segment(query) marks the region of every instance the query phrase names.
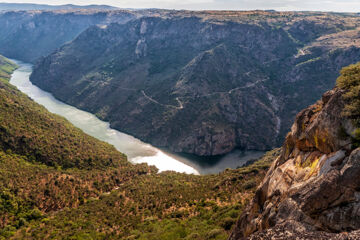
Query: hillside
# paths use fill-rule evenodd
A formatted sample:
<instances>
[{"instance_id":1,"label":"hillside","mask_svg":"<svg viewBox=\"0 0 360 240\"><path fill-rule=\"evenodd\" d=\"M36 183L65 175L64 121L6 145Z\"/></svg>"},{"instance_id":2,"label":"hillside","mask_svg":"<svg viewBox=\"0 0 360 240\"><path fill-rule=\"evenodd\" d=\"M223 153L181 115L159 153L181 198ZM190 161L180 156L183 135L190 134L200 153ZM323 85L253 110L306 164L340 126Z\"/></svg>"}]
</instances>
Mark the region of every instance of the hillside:
<instances>
[{"instance_id":1,"label":"hillside","mask_svg":"<svg viewBox=\"0 0 360 240\"><path fill-rule=\"evenodd\" d=\"M43 107L32 101L25 95L9 84L6 80L15 67L7 60L2 58L0 64L2 65L0 73L2 77L0 84L1 91L0 102L0 146L4 151L8 151L26 156L34 161L43 163L49 166L61 167L65 169L75 167L80 169L93 168L116 167L129 165L125 156L116 151L114 147L111 146L86 135L80 130L74 127L66 120L50 113Z\"/></svg>"},{"instance_id":2,"label":"hillside","mask_svg":"<svg viewBox=\"0 0 360 240\"><path fill-rule=\"evenodd\" d=\"M143 165L132 166L127 160L125 156L117 151L111 146L86 135L80 130L73 126L61 117L51 114L43 107L35 103L8 83L10 75L16 66L5 58L0 57L0 174L0 238L10 236L13 231L32 220L42 218L44 212L54 211L68 207L76 207L90 197L98 197L101 193L109 191L122 182L132 177L150 172L156 172L156 169Z\"/></svg>"},{"instance_id":3,"label":"hillside","mask_svg":"<svg viewBox=\"0 0 360 240\"><path fill-rule=\"evenodd\" d=\"M7 59L2 56L0 56L0 79L2 82L7 81L10 77L12 73L16 68L17 66L13 63Z\"/></svg>"},{"instance_id":4,"label":"hillside","mask_svg":"<svg viewBox=\"0 0 360 240\"><path fill-rule=\"evenodd\" d=\"M34 63L40 58L48 55L59 48L66 43L71 41L88 28L96 25L102 27L114 22L122 24L134 19L145 16L178 16L183 14L191 16L194 12L151 9L137 10L113 9L103 5L90 5L86 6L66 5L57 6L30 4L18 4L0 3L0 29L2 30L0 36L0 54L13 59ZM205 13L201 14L205 16L209 14Z\"/></svg>"},{"instance_id":5,"label":"hillside","mask_svg":"<svg viewBox=\"0 0 360 240\"><path fill-rule=\"evenodd\" d=\"M147 17L130 21L125 24L111 24L104 28L92 26L74 40L38 62L30 80L63 101L96 114L101 118L110 122L113 127L157 146L169 148L173 151L189 153L204 156L225 154L236 148L258 150L267 150L279 145L289 129L296 113L313 102L334 85L338 72L342 67L360 60L360 43L358 39L360 18L356 15L346 14L273 12L197 12L181 11L165 13L160 17Z\"/></svg>"},{"instance_id":6,"label":"hillside","mask_svg":"<svg viewBox=\"0 0 360 240\"><path fill-rule=\"evenodd\" d=\"M101 239L144 239L148 240L197 239L201 240L210 239L224 240L228 238L231 229L243 208L252 196L256 185L260 182L272 160L278 153L274 152L250 167L236 170L230 170L216 175L198 176L167 172L155 175L146 175L135 177L108 193L102 195L98 198L91 198L86 203L75 209L67 209L63 211L48 215L45 221L38 220L18 230L12 239L42 239L49 236L64 239L70 238Z\"/></svg>"},{"instance_id":7,"label":"hillside","mask_svg":"<svg viewBox=\"0 0 360 240\"><path fill-rule=\"evenodd\" d=\"M217 240L260 239L359 239L360 175L360 63L343 68L334 89L325 93L319 101L298 113L281 149L275 149L256 162L245 167L213 175L199 176L168 172L158 173L156 168L144 164L133 165L112 146L87 135L61 117L50 113L8 83L11 74L17 66L0 55L0 239L180 239ZM255 148L262 142L270 147L280 141L288 116L285 112L292 112L329 85L338 74L334 72L345 63L356 61L359 49L357 18L352 15L298 13L301 17L285 14L274 19L265 14L255 15L251 22L248 15L222 16L200 14L196 17L192 16L148 17L128 22L123 25L114 23L104 27L91 27L73 41L39 62L33 75L34 81L70 102L93 112L101 117L130 128L134 124L131 131L149 131L152 137L160 130L160 140L169 143L168 139L183 139L190 129L198 129L197 120L203 126L185 146L178 143L169 146L175 150L205 155L228 151L227 131L245 131L246 135L239 144L234 140L236 147ZM328 18L332 19L331 24L325 26L322 20ZM111 113L117 114L115 120L111 120ZM252 144L250 135L257 137ZM243 115L234 117L232 111ZM149 128L138 128L144 124ZM238 77L243 73L247 78ZM256 72L244 72L251 69ZM305 18L309 21L300 23Z\"/></svg>"},{"instance_id":8,"label":"hillside","mask_svg":"<svg viewBox=\"0 0 360 240\"><path fill-rule=\"evenodd\" d=\"M37 104L8 83L10 75L16 66L6 59L0 56L0 234L0 239L43 239L47 238L74 239L157 239L175 239L180 238L195 239L226 239L241 210L253 195L255 187L261 180L272 161L278 154L277 150L270 152L261 160L247 167L234 170L227 170L221 174L202 176L189 175L172 172L157 173L157 169L146 164L134 165L129 163L124 155L116 151L114 147L88 136L61 117L47 112L45 108Z\"/></svg>"},{"instance_id":9,"label":"hillside","mask_svg":"<svg viewBox=\"0 0 360 240\"><path fill-rule=\"evenodd\" d=\"M49 54L67 42L71 41L79 34L90 26L106 24L110 22L116 22L123 23L136 17L136 14L124 10L110 11L94 9L87 9L71 10L43 11L18 11L0 12L0 27L1 31L0 40L0 54L4 55L10 58L17 59L26 62L36 62L38 58Z\"/></svg>"},{"instance_id":10,"label":"hillside","mask_svg":"<svg viewBox=\"0 0 360 240\"><path fill-rule=\"evenodd\" d=\"M281 149L270 152L263 158L248 167L225 171L217 175L198 176L167 172L156 174L156 170L143 165L123 165L119 168L81 170L76 168L64 170L43 165L26 157L7 151L0 151L0 178L1 194L0 209L4 214L0 236L16 239L39 239L50 238L73 239L207 239L226 239L230 235L231 240L244 239L359 239L359 203L358 192L360 185L358 178L360 173L359 162L360 75L360 63L343 69L334 89L325 93L319 101L299 113ZM233 229L233 225L240 214L240 218Z\"/></svg>"},{"instance_id":11,"label":"hillside","mask_svg":"<svg viewBox=\"0 0 360 240\"><path fill-rule=\"evenodd\" d=\"M243 213L229 240L245 239L360 239L359 209L360 203L359 193L360 185L359 177L360 173L359 123L360 115L360 107L359 89L360 83L360 63L343 69L337 81L337 87L325 93L320 101L304 110L297 115L295 122L281 150L281 154L272 165L265 178L257 190L255 196L250 205Z\"/></svg>"}]
</instances>

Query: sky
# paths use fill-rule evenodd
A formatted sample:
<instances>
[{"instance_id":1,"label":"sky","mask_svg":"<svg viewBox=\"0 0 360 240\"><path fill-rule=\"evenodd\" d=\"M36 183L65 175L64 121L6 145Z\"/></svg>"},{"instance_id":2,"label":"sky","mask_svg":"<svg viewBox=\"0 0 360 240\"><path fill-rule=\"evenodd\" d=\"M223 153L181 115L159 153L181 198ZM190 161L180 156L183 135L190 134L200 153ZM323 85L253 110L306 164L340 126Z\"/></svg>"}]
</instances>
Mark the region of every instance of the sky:
<instances>
[{"instance_id":1,"label":"sky","mask_svg":"<svg viewBox=\"0 0 360 240\"><path fill-rule=\"evenodd\" d=\"M75 4L79 5L96 4L103 4L115 6L122 8L155 8L178 9L201 10L243 10L266 9L272 9L282 11L291 10L324 11L349 12L360 12L360 0L71 0L10 0L6 0L3 2L14 3L35 3L56 5L65 4Z\"/></svg>"}]
</instances>

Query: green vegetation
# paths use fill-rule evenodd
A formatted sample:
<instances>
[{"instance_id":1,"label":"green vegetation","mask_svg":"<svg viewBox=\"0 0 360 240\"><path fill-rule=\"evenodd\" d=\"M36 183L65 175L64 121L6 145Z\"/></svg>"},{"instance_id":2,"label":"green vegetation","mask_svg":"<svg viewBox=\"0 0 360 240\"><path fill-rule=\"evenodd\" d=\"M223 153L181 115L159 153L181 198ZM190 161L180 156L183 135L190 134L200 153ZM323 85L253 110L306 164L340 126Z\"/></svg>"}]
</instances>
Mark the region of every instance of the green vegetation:
<instances>
[{"instance_id":1,"label":"green vegetation","mask_svg":"<svg viewBox=\"0 0 360 240\"><path fill-rule=\"evenodd\" d=\"M13 63L9 61L9 60L4 57L0 55L0 80L2 81L6 81L10 78L10 74L18 67Z\"/></svg>"},{"instance_id":2,"label":"green vegetation","mask_svg":"<svg viewBox=\"0 0 360 240\"><path fill-rule=\"evenodd\" d=\"M244 207L253 195L256 185L260 182L273 159L278 155L280 151L276 150L267 154L264 158L250 166L233 170L229 170L217 175L200 176L188 175L171 172L134 177L129 181L119 186L119 188L101 196L90 200L76 209L66 209L53 215L48 216L45 221L34 221L25 228L20 229L15 237L17 239L41 239L47 236L60 238L79 239L86 236L90 239L169 239L227 239L230 230ZM249 182L255 182L249 187Z\"/></svg>"},{"instance_id":3,"label":"green vegetation","mask_svg":"<svg viewBox=\"0 0 360 240\"><path fill-rule=\"evenodd\" d=\"M102 194L111 190L132 177L158 171L156 169L143 164L134 166L129 163L124 155L120 153L112 146L88 136L61 117L51 114L44 108L34 102L8 83L11 72L17 67L1 56L0 61L0 198L0 236L7 238L19 228L34 220L40 220L31 217L32 213L40 210L42 214L68 207L76 207L84 203L91 197L97 198Z\"/></svg>"},{"instance_id":4,"label":"green vegetation","mask_svg":"<svg viewBox=\"0 0 360 240\"><path fill-rule=\"evenodd\" d=\"M270 152L260 160L249 166L233 170L227 170L220 174L204 176L189 175L172 172L157 173L156 169L145 164L133 165L127 162L126 157L111 146L88 136L61 117L51 114L8 83L11 72L17 67L1 57L0 108L0 239L43 239L47 238L64 239L202 239L226 239L233 225L244 207L253 195L256 185L260 182L271 163L279 154L278 150Z\"/></svg>"},{"instance_id":5,"label":"green vegetation","mask_svg":"<svg viewBox=\"0 0 360 240\"><path fill-rule=\"evenodd\" d=\"M357 63L344 68L341 71L341 76L337 80L337 86L346 91L343 95L345 102L345 106L343 111L343 115L353 120L354 123L357 128L352 135L352 139L353 147L356 148L360 146L360 63Z\"/></svg>"},{"instance_id":6,"label":"green vegetation","mask_svg":"<svg viewBox=\"0 0 360 240\"><path fill-rule=\"evenodd\" d=\"M321 59L321 57L315 57L317 58L310 59L303 62L297 64L296 67L298 67L304 64L315 62Z\"/></svg>"},{"instance_id":7,"label":"green vegetation","mask_svg":"<svg viewBox=\"0 0 360 240\"><path fill-rule=\"evenodd\" d=\"M103 194L110 191L135 176L144 174L154 170L145 165L137 165L135 169L129 168L125 168L109 169L105 171L99 170L80 170L76 169L60 170L38 163L30 163L28 157L11 153L11 151L4 152L0 150L0 215L4 217L0 221L0 239L10 234L18 228L28 224L35 219L29 219L28 214L39 209L45 217L46 212L56 211L66 207L73 208L83 204L91 198L98 198ZM26 219L25 223L22 219Z\"/></svg>"},{"instance_id":8,"label":"green vegetation","mask_svg":"<svg viewBox=\"0 0 360 240\"><path fill-rule=\"evenodd\" d=\"M43 107L30 100L26 95L21 93L14 87L7 83L8 74L13 70L15 66L11 65L5 60L5 65L2 65L0 75L4 77L0 81L0 146L5 150L11 150L16 153L24 155L28 157L30 161L35 161L45 163L46 165L64 168L93 168L116 167L123 165L129 165L124 155L115 150L115 148L83 133L80 129L76 128L63 118L50 113Z\"/></svg>"},{"instance_id":9,"label":"green vegetation","mask_svg":"<svg viewBox=\"0 0 360 240\"><path fill-rule=\"evenodd\" d=\"M337 80L337 86L342 89L343 89L347 92L343 95L347 103L344 110L344 115L351 118L355 119L360 117L360 63L357 63L344 68L341 71L341 76Z\"/></svg>"}]
</instances>

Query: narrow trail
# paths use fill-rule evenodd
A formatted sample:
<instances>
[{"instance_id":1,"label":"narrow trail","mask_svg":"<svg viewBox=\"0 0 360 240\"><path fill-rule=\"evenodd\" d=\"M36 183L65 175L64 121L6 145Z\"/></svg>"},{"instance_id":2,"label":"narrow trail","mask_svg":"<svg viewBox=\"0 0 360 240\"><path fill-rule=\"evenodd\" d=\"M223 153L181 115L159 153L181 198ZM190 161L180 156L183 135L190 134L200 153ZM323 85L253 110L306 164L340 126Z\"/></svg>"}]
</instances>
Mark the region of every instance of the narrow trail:
<instances>
[{"instance_id":1,"label":"narrow trail","mask_svg":"<svg viewBox=\"0 0 360 240\"><path fill-rule=\"evenodd\" d=\"M176 106L164 104L160 103L146 94L144 90L141 90L142 93L144 97L148 99L150 101L154 103L165 107L169 107L181 110L181 109L185 108L183 106L183 104L180 100L178 96L176 99L176 100L179 104L179 106Z\"/></svg>"},{"instance_id":2,"label":"narrow trail","mask_svg":"<svg viewBox=\"0 0 360 240\"><path fill-rule=\"evenodd\" d=\"M245 86L237 87L225 92L216 92L208 94L198 96L190 97L177 97L174 99L178 102L178 106L163 104L154 99L146 94L144 90L141 90L141 92L145 98L154 103L162 106L176 109L180 110L184 108L184 105L180 98L185 98L189 99L200 97L206 97L215 95L220 94L231 94L235 91L239 90L253 87L257 85L262 82L264 82L269 79L267 78L263 78L265 79L260 79L252 83L247 83ZM244 74L248 76L252 73L251 71L246 73ZM127 90L131 90L133 89L129 89Z\"/></svg>"},{"instance_id":3,"label":"narrow trail","mask_svg":"<svg viewBox=\"0 0 360 240\"><path fill-rule=\"evenodd\" d=\"M199 96L191 97L183 97L181 98L194 99L192 98L206 97L218 94L231 94L236 91L238 90L250 88L254 87L260 83L267 81L270 78L263 78L265 79L260 79L252 83L247 83L245 86L237 87L225 92L216 92L209 94ZM184 108L184 104L183 103L180 99L180 97L176 97L175 99L178 103L178 106L171 105L159 103L159 102L146 94L144 90L141 90L141 92L145 98L154 103L162 106L180 110ZM276 119L276 127L275 131L276 133L276 137L280 134L281 124L281 120L272 109L268 108L267 106L260 102L258 103L264 106L263 107L267 109ZM244 74L248 75L252 72L247 72L249 73Z\"/></svg>"},{"instance_id":4,"label":"narrow trail","mask_svg":"<svg viewBox=\"0 0 360 240\"><path fill-rule=\"evenodd\" d=\"M250 88L255 86L261 82L264 82L269 79L268 78L262 79L255 81L256 82L246 84L245 86L237 87L225 92L216 92L209 94L197 96L198 97L206 97L219 94L232 94L234 91L242 89Z\"/></svg>"},{"instance_id":5,"label":"narrow trail","mask_svg":"<svg viewBox=\"0 0 360 240\"><path fill-rule=\"evenodd\" d=\"M180 100L178 96L176 99L178 101L179 105L179 109L183 109L184 107L183 108L183 104Z\"/></svg>"}]
</instances>

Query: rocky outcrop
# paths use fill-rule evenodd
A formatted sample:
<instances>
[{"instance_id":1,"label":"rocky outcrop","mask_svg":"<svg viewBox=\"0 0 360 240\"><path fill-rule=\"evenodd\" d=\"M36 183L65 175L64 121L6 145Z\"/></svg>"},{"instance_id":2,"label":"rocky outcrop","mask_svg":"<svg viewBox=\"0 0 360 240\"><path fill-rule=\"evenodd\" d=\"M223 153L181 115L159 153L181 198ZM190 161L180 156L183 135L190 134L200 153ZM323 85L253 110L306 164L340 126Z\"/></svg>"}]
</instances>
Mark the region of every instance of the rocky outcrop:
<instances>
[{"instance_id":1,"label":"rocky outcrop","mask_svg":"<svg viewBox=\"0 0 360 240\"><path fill-rule=\"evenodd\" d=\"M255 197L250 205L243 213L229 239L234 240L247 238L252 239L360 239L360 217L360 148L354 147L352 136L355 128L351 119L343 117L344 101L343 97L344 91L336 88L323 95L322 100L299 113L283 146L281 155L273 164L257 191Z\"/></svg>"},{"instance_id":2,"label":"rocky outcrop","mask_svg":"<svg viewBox=\"0 0 360 240\"><path fill-rule=\"evenodd\" d=\"M347 19L329 13L320 15L283 13L286 17L280 13L248 12L233 12L231 17L225 12L198 12L175 12L165 17L148 17L128 22L124 25L112 24L105 28L91 27L73 41L42 60L36 65L30 80L63 101L96 114L101 118L110 122L113 127L157 146L169 148L174 151L203 155L216 155L228 153L236 148L255 150L267 150L281 144L296 114L332 87L341 67L360 60L360 42L353 41L357 31L354 25L360 18L350 15ZM326 39L342 39L337 43L324 47L319 43Z\"/></svg>"}]
</instances>

